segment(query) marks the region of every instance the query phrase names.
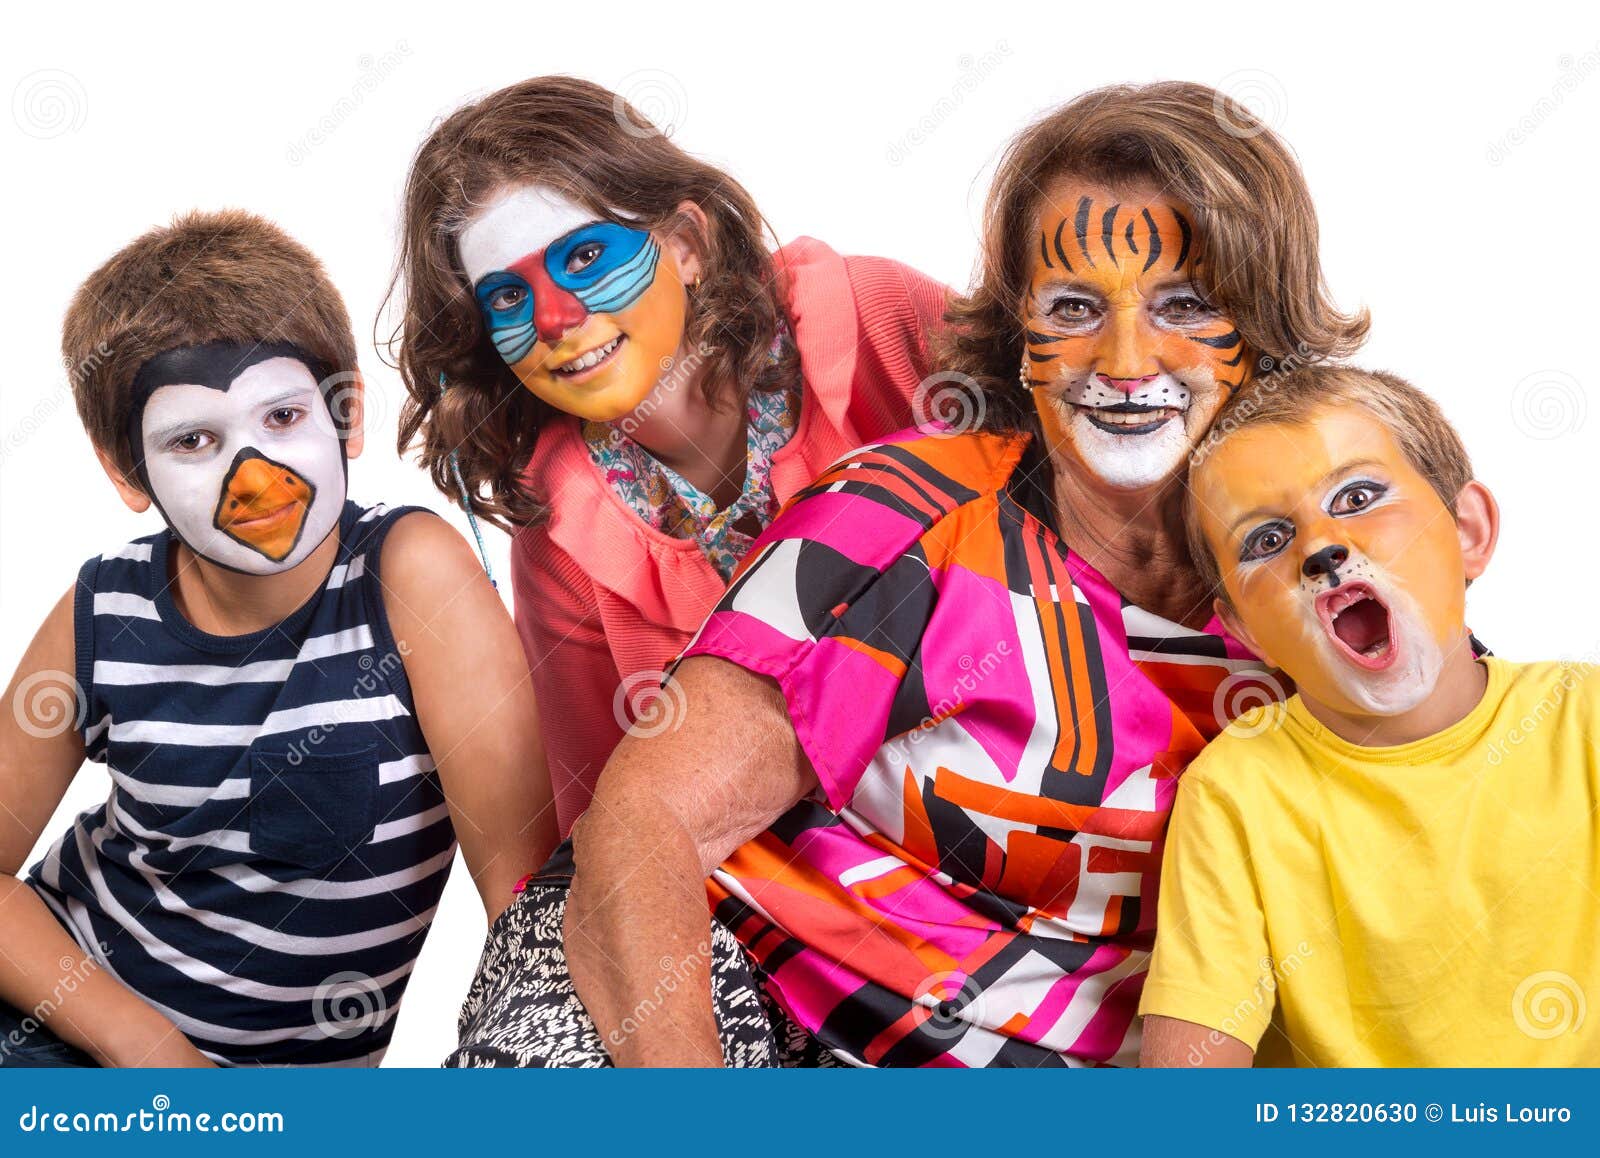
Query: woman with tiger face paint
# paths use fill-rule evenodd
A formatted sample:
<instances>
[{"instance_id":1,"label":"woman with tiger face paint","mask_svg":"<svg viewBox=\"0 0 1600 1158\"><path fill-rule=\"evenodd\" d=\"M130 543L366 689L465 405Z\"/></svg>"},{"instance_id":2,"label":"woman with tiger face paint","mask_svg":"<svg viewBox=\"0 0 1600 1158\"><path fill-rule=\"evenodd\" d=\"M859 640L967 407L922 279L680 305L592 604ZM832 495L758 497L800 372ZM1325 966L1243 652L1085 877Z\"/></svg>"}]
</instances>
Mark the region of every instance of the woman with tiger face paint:
<instances>
[{"instance_id":1,"label":"woman with tiger face paint","mask_svg":"<svg viewBox=\"0 0 1600 1158\"><path fill-rule=\"evenodd\" d=\"M1270 672L1211 615L1211 596L1186 550L1181 501L1185 463L1232 390L1265 365L1340 355L1360 344L1367 320L1333 310L1320 277L1311 200L1286 146L1247 113L1201 85L1169 83L1089 92L1027 128L1005 151L989 201L977 285L948 311L937 376L974 391L979 428L905 431L844 457L792 500L760 539L675 669L668 692L687 726L625 738L610 759L591 807L540 882L570 887L559 983L543 956L522 991L545 1030L516 1040L521 1056L571 1064L749 1064L730 1044L724 1001L730 939L806 1060L873 1066L1065 1066L1134 1063L1139 1053L1138 995L1154 934L1153 888L1179 772L1236 711L1275 692ZM486 987L466 1028L462 1059L490 1061L509 1039L483 1011L519 1000ZM662 995L662 962L684 964L669 993ZM707 891L715 919L707 949Z\"/></svg>"}]
</instances>

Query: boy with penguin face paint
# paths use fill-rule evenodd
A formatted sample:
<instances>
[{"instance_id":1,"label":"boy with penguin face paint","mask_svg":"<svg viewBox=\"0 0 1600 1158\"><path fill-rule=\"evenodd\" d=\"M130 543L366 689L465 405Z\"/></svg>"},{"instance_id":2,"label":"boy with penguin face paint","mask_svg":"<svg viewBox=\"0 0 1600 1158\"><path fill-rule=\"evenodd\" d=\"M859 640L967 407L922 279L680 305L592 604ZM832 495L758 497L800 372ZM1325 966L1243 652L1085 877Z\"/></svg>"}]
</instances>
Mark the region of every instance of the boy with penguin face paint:
<instances>
[{"instance_id":1,"label":"boy with penguin face paint","mask_svg":"<svg viewBox=\"0 0 1600 1158\"><path fill-rule=\"evenodd\" d=\"M85 282L67 312L62 343L81 417L105 472L130 508L157 507L168 528L90 560L40 628L7 692L17 711L0 719L0 1065L376 1065L459 845L491 920L510 902L521 865L541 862L557 843L543 748L522 652L506 611L461 536L429 512L348 501L348 461L362 452L362 387L348 314L317 258L275 226L245 212L191 213L134 240ZM85 758L107 765L115 788L104 805L81 816L26 874L23 862ZM77 717L58 727L28 726L24 709L51 680L78 704ZM69 960L86 981L41 1027L19 1012L42 1007Z\"/></svg>"},{"instance_id":2,"label":"boy with penguin face paint","mask_svg":"<svg viewBox=\"0 0 1600 1158\"><path fill-rule=\"evenodd\" d=\"M144 363L134 380L134 400L127 436L138 479L173 531L195 554L219 566L252 576L284 572L302 563L336 527L347 489L346 431L337 428L324 385L332 377L317 358L290 344L219 341L167 351Z\"/></svg>"}]
</instances>

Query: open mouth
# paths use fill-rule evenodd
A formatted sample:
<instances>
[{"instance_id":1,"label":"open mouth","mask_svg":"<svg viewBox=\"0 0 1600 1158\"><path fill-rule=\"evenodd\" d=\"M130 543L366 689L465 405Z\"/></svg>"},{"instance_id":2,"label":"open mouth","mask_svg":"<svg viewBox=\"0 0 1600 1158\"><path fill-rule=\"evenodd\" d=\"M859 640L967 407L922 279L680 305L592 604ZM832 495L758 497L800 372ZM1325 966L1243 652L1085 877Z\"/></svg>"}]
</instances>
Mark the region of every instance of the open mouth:
<instances>
[{"instance_id":1,"label":"open mouth","mask_svg":"<svg viewBox=\"0 0 1600 1158\"><path fill-rule=\"evenodd\" d=\"M553 368L553 373L565 377L572 378L581 376L597 370L612 359L626 339L624 334L619 334L606 343Z\"/></svg>"},{"instance_id":2,"label":"open mouth","mask_svg":"<svg viewBox=\"0 0 1600 1158\"><path fill-rule=\"evenodd\" d=\"M1398 655L1398 641L1393 632L1389 609L1370 585L1362 581L1343 583L1318 595L1315 603L1318 616L1337 650L1358 667L1371 671L1385 670L1394 663Z\"/></svg>"},{"instance_id":3,"label":"open mouth","mask_svg":"<svg viewBox=\"0 0 1600 1158\"><path fill-rule=\"evenodd\" d=\"M1150 406L1132 403L1122 403L1106 407L1074 406L1092 424L1103 431L1118 435L1139 435L1148 434L1158 430L1169 421L1182 415L1182 411L1173 407Z\"/></svg>"}]
</instances>

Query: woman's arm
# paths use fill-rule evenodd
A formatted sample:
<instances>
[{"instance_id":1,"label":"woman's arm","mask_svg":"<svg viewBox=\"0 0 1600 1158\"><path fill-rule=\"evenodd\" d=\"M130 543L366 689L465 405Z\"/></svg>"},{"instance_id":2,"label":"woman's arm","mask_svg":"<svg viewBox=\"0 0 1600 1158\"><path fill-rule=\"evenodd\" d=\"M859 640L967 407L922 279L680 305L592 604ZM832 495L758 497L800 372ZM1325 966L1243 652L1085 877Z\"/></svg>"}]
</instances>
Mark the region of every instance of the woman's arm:
<instances>
[{"instance_id":1,"label":"woman's arm","mask_svg":"<svg viewBox=\"0 0 1600 1158\"><path fill-rule=\"evenodd\" d=\"M23 657L5 695L6 710L0 710L0 874L0 999L47 1026L55 1035L107 1066L207 1066L211 1064L170 1021L88 958L37 894L15 877L84 760L86 754L76 718L82 694L75 682L74 592L69 590L47 617Z\"/></svg>"},{"instance_id":2,"label":"woman's arm","mask_svg":"<svg viewBox=\"0 0 1600 1158\"><path fill-rule=\"evenodd\" d=\"M394 636L402 651L419 721L439 773L460 847L491 922L511 902L516 881L548 859L558 840L538 713L522 650L506 610L462 537L441 519L419 513L402 517L390 531L382 562L385 606Z\"/></svg>"},{"instance_id":3,"label":"woman's arm","mask_svg":"<svg viewBox=\"0 0 1600 1158\"><path fill-rule=\"evenodd\" d=\"M817 787L817 777L800 746L777 684L720 658L692 657L681 664L664 698L678 717L676 725L654 736L626 736L607 765L592 804L574 828L575 876L565 918L565 947L573 983L617 1065L718 1066L723 1059L711 997L708 904L704 880L719 863ZM687 980L663 996L662 980L668 975ZM625 1034L620 1027L631 1016L638 1028ZM652 1009L648 1017L632 1017L642 1006Z\"/></svg>"}]
</instances>

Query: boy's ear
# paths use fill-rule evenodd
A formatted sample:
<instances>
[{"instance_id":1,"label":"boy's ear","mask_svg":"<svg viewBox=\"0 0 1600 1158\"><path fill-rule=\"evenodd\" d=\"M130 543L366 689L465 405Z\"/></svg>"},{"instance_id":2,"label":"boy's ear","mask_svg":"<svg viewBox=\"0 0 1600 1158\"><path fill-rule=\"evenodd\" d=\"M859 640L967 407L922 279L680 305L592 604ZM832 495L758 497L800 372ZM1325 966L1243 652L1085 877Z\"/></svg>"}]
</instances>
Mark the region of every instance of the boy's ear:
<instances>
[{"instance_id":1,"label":"boy's ear","mask_svg":"<svg viewBox=\"0 0 1600 1158\"><path fill-rule=\"evenodd\" d=\"M1274 660L1267 656L1242 621L1229 601L1221 596L1216 596L1213 601L1213 611L1230 635L1246 646L1256 656L1274 668L1278 666Z\"/></svg>"},{"instance_id":2,"label":"boy's ear","mask_svg":"<svg viewBox=\"0 0 1600 1158\"><path fill-rule=\"evenodd\" d=\"M151 499L134 480L130 478L107 452L99 447L95 447L95 454L103 469L124 502L130 509L138 513L148 510L151 505Z\"/></svg>"},{"instance_id":3,"label":"boy's ear","mask_svg":"<svg viewBox=\"0 0 1600 1158\"><path fill-rule=\"evenodd\" d=\"M339 386L335 393L334 402L343 418L343 439L346 459L356 459L364 449L365 387L364 378L357 372L352 374L349 380Z\"/></svg>"},{"instance_id":4,"label":"boy's ear","mask_svg":"<svg viewBox=\"0 0 1600 1158\"><path fill-rule=\"evenodd\" d=\"M1462 552L1465 575L1469 582L1479 577L1487 568L1497 543L1500 518L1498 504L1487 487L1477 480L1471 480L1460 490L1455 503L1455 521Z\"/></svg>"},{"instance_id":5,"label":"boy's ear","mask_svg":"<svg viewBox=\"0 0 1600 1158\"><path fill-rule=\"evenodd\" d=\"M694 285L704 272L704 258L702 248L709 233L709 223L704 211L695 201L683 200L676 208L678 222L661 232L661 240L672 254L678 267L681 280L686 285Z\"/></svg>"}]
</instances>

